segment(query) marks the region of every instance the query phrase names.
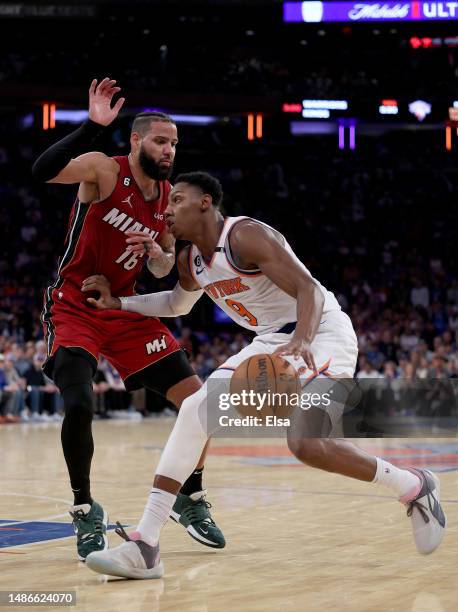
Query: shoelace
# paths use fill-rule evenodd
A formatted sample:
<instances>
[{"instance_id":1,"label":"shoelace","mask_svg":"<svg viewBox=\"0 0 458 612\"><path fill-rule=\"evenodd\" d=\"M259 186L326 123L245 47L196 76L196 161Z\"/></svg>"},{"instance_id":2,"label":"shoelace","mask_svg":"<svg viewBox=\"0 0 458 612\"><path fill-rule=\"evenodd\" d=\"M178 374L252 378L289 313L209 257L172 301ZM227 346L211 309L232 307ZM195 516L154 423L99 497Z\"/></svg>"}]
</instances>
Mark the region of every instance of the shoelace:
<instances>
[{"instance_id":1,"label":"shoelace","mask_svg":"<svg viewBox=\"0 0 458 612\"><path fill-rule=\"evenodd\" d=\"M81 535L81 540L89 541L103 534L103 521L99 518L94 518L94 528L92 532L86 533ZM78 510L74 513L73 524L75 532L77 534L77 522L80 520L84 520L87 516L82 510Z\"/></svg>"},{"instance_id":2,"label":"shoelace","mask_svg":"<svg viewBox=\"0 0 458 612\"><path fill-rule=\"evenodd\" d=\"M119 521L116 522L117 527L115 529L115 533L121 537L126 541L128 542L132 540L130 538L127 534Z\"/></svg>"},{"instance_id":3,"label":"shoelace","mask_svg":"<svg viewBox=\"0 0 458 612\"><path fill-rule=\"evenodd\" d=\"M425 506L414 500L414 501L409 502L407 512L407 517L411 517L414 507L416 507L420 513L425 523L429 523L430 519L426 511L427 510Z\"/></svg>"},{"instance_id":4,"label":"shoelace","mask_svg":"<svg viewBox=\"0 0 458 612\"><path fill-rule=\"evenodd\" d=\"M193 505L185 509L182 513L191 523L195 520L199 519L199 510L202 506L206 509L212 508L212 504L206 500L204 496L196 501L193 501ZM202 521L211 524L215 522L210 517L205 517Z\"/></svg>"}]
</instances>

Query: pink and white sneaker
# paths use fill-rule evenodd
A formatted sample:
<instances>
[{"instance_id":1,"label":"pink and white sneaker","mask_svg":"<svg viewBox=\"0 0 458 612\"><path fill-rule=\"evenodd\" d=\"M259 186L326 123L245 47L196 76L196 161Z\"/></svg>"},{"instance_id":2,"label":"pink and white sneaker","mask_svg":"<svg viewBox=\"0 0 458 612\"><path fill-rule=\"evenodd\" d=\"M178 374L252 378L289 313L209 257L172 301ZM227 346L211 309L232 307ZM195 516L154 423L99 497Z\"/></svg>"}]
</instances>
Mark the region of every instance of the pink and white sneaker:
<instances>
[{"instance_id":1,"label":"pink and white sneaker","mask_svg":"<svg viewBox=\"0 0 458 612\"><path fill-rule=\"evenodd\" d=\"M119 535L126 541L115 548L90 553L86 558L86 566L98 573L134 579L153 579L162 578L164 571L164 567L159 555L159 545L151 546L145 542L139 539L133 539L134 535L128 536L118 521L118 526L115 531Z\"/></svg>"},{"instance_id":2,"label":"pink and white sneaker","mask_svg":"<svg viewBox=\"0 0 458 612\"><path fill-rule=\"evenodd\" d=\"M413 536L418 552L425 555L430 554L436 550L441 543L445 533L447 523L446 516L440 503L440 482L438 477L430 471L425 469L421 469L407 468L413 473L419 477L421 482L417 491L412 494L401 497L399 500L407 506L407 516L411 518Z\"/></svg>"}]
</instances>

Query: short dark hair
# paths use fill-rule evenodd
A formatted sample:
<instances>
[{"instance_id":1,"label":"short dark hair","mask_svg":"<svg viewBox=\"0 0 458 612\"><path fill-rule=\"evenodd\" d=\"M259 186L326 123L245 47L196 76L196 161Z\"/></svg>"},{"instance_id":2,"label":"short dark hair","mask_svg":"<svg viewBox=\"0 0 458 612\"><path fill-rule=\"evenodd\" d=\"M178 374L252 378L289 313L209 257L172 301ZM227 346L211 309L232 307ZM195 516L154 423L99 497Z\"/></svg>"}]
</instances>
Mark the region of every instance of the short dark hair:
<instances>
[{"instance_id":1,"label":"short dark hair","mask_svg":"<svg viewBox=\"0 0 458 612\"><path fill-rule=\"evenodd\" d=\"M204 171L196 171L192 172L179 174L174 181L175 184L182 182L199 187L203 192L203 193L211 195L213 206L217 207L221 204L223 196L223 191L221 183L218 179Z\"/></svg>"},{"instance_id":2,"label":"short dark hair","mask_svg":"<svg viewBox=\"0 0 458 612\"><path fill-rule=\"evenodd\" d=\"M136 115L133 122L132 127L132 132L137 132L143 136L150 128L150 124L154 121L168 122L173 124L177 124L176 123L173 118L166 114L158 111L153 111L149 112L143 112Z\"/></svg>"}]
</instances>

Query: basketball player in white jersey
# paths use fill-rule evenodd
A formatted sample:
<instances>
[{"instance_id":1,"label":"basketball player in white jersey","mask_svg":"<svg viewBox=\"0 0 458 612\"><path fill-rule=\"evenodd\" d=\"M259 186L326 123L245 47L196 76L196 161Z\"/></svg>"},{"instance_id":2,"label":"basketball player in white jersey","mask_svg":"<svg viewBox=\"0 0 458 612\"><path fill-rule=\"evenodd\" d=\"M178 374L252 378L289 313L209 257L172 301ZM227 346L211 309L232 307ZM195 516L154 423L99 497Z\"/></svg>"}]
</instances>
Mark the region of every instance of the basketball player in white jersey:
<instances>
[{"instance_id":1,"label":"basketball player in white jersey","mask_svg":"<svg viewBox=\"0 0 458 612\"><path fill-rule=\"evenodd\" d=\"M335 379L353 377L357 358L357 340L349 318L341 309L333 294L323 287L297 258L283 236L265 224L247 217L223 218L218 208L222 198L221 184L214 178L202 171L177 176L165 213L169 230L176 239L187 240L193 244L181 251L177 261L180 280L173 290L149 295L113 299L105 278L97 276L86 279L82 290L100 292L100 299L87 298L97 308L123 309L149 316L167 317L187 314L204 292L237 323L257 333L252 343L230 359L212 374L203 387L184 401L173 430L162 454L144 513L135 531L128 536L120 526L116 532L127 541L113 549L91 553L86 560L86 566L100 573L133 578L157 578L163 575L163 566L159 556L159 534L171 512L177 492L194 468L211 432L204 427L210 382L215 381L218 389L229 389L229 382L235 368L252 354L275 353L290 361L306 381L324 374ZM309 466L387 487L406 507L419 553L429 554L439 546L445 532L446 518L439 501L440 487L438 477L425 469L400 469L380 458L371 456L346 440L308 437L300 421L288 433L288 447L298 459ZM330 427L338 424L338 415L331 411L327 416Z\"/></svg>"}]
</instances>

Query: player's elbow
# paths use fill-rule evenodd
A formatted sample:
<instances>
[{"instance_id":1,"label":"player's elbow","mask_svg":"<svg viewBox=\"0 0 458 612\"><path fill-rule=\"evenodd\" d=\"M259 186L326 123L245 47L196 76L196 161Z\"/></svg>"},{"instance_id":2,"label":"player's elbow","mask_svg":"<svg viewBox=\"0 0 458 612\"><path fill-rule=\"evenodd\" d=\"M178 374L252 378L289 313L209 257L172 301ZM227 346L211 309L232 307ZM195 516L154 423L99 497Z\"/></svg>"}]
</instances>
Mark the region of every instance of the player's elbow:
<instances>
[{"instance_id":1,"label":"player's elbow","mask_svg":"<svg viewBox=\"0 0 458 612\"><path fill-rule=\"evenodd\" d=\"M303 283L298 287L297 295L302 294L303 298L306 302L314 304L314 309L318 312L322 312L325 302L325 298L323 293L316 283L310 279L305 279Z\"/></svg>"},{"instance_id":2,"label":"player's elbow","mask_svg":"<svg viewBox=\"0 0 458 612\"><path fill-rule=\"evenodd\" d=\"M325 302L325 297L323 293L320 289L315 283L314 285L314 298L316 307L320 312L323 310Z\"/></svg>"},{"instance_id":3,"label":"player's elbow","mask_svg":"<svg viewBox=\"0 0 458 612\"><path fill-rule=\"evenodd\" d=\"M186 305L175 295L174 291L171 291L168 297L168 303L171 314L170 316L175 317L184 316L182 315L188 314L190 309L188 309Z\"/></svg>"},{"instance_id":4,"label":"player's elbow","mask_svg":"<svg viewBox=\"0 0 458 612\"><path fill-rule=\"evenodd\" d=\"M173 316L177 317L179 316L183 316L189 314L192 309L192 305L184 304L170 304L172 313L173 311Z\"/></svg>"}]
</instances>

